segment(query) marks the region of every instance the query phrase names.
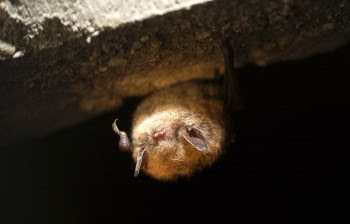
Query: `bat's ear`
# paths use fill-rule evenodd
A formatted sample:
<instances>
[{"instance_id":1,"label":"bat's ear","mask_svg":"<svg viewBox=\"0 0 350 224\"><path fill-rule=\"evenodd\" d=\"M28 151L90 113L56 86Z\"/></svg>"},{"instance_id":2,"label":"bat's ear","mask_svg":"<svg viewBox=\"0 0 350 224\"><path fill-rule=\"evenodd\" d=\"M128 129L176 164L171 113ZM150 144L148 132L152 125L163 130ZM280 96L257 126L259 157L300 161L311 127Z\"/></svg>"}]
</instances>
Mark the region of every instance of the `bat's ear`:
<instances>
[{"instance_id":1,"label":"bat's ear","mask_svg":"<svg viewBox=\"0 0 350 224\"><path fill-rule=\"evenodd\" d=\"M134 173L134 177L136 177L138 175L142 164L143 156L144 153L146 148L144 147L142 148L138 151L137 159L136 164L136 165Z\"/></svg>"},{"instance_id":2,"label":"bat's ear","mask_svg":"<svg viewBox=\"0 0 350 224\"><path fill-rule=\"evenodd\" d=\"M202 131L196 128L189 128L184 127L180 128L180 133L188 143L189 143L198 150L203 151L207 150L207 141Z\"/></svg>"},{"instance_id":3,"label":"bat's ear","mask_svg":"<svg viewBox=\"0 0 350 224\"><path fill-rule=\"evenodd\" d=\"M119 135L120 138L119 143L119 149L123 152L132 152L133 150L131 143L126 133L122 131L119 130L116 124L116 121L119 119L116 119L112 124L112 128L115 133Z\"/></svg>"}]
</instances>

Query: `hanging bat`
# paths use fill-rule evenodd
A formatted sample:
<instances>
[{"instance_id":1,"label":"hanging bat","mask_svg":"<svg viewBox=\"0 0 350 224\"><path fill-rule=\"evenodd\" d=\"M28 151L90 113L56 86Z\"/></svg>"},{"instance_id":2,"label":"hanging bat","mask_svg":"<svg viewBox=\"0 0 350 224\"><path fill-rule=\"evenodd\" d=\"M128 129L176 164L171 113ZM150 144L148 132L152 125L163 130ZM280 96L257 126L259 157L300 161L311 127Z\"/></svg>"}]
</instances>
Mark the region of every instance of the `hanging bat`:
<instances>
[{"instance_id":1,"label":"hanging bat","mask_svg":"<svg viewBox=\"0 0 350 224\"><path fill-rule=\"evenodd\" d=\"M144 99L137 108L133 116L132 133L131 142L126 133L119 130L116 123L117 119L112 124L113 131L120 136L119 146L120 150L130 152L136 164L134 176L138 175L140 170L159 180L171 181L181 177L191 176L196 172L210 166L224 153L225 144L234 142L235 134L232 114L241 108L242 104L238 92L237 82L234 70L234 50L227 40L222 45L225 64L225 70L222 84L213 81L209 82L203 81L191 81L166 88L155 93Z\"/></svg>"}]
</instances>

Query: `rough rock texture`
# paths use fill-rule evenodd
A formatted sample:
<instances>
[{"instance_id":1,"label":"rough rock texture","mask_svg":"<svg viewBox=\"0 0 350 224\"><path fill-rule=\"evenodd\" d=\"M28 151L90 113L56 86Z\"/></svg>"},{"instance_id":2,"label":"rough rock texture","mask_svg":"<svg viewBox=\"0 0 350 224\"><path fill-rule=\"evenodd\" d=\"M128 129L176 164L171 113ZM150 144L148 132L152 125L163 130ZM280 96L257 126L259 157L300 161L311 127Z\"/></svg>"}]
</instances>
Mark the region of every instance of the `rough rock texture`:
<instances>
[{"instance_id":1,"label":"rough rock texture","mask_svg":"<svg viewBox=\"0 0 350 224\"><path fill-rule=\"evenodd\" d=\"M126 1L120 0L81 0L77 1L53 0L38 0L32 1L18 0L0 2L0 12L2 15L2 23L0 39L6 40L17 47L21 51L36 51L47 48L58 47L68 41L82 37L89 43L92 37L96 36L107 27L111 28L115 28L125 24L143 20L151 16L161 15L171 11L177 10L188 7L194 4L206 2L198 0L160 0L146 1L130 0Z\"/></svg>"},{"instance_id":2,"label":"rough rock texture","mask_svg":"<svg viewBox=\"0 0 350 224\"><path fill-rule=\"evenodd\" d=\"M221 71L223 62L219 48L222 39L230 38L235 48L237 64L241 66L248 63L263 65L285 60L296 60L337 48L349 42L350 38L350 1L342 0L330 1L326 0L314 1L293 0L275 1L238 0L194 1L169 1L161 0L145 1L141 4L137 1L88 0L74 1L14 1L0 1L0 58L5 60L0 62L0 144L5 144L15 140L38 136L87 119L100 113L115 109L121 106L125 97L142 96L175 83L197 78L212 78L217 70Z\"/></svg>"}]
</instances>

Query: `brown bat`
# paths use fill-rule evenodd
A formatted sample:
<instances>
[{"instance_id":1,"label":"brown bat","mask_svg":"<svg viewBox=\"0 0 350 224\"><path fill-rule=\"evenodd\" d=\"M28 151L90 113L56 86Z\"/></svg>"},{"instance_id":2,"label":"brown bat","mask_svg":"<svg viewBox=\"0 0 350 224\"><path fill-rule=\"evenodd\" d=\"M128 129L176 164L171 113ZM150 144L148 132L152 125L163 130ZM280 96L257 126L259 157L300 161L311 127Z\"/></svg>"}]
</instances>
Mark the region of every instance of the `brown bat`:
<instances>
[{"instance_id":1,"label":"brown bat","mask_svg":"<svg viewBox=\"0 0 350 224\"><path fill-rule=\"evenodd\" d=\"M166 88L155 93L144 99L137 108L133 116L132 135L132 143L126 133L118 129L115 119L112 125L113 130L120 136L119 146L120 150L131 152L136 165L134 176L139 174L140 169L149 175L159 180L175 180L180 177L190 176L215 162L223 152L225 144L234 141L235 135L232 114L242 106L241 100L238 94L237 83L234 70L234 52L229 42L225 41L222 46L225 63L225 71L222 86L216 82L191 81Z\"/></svg>"}]
</instances>

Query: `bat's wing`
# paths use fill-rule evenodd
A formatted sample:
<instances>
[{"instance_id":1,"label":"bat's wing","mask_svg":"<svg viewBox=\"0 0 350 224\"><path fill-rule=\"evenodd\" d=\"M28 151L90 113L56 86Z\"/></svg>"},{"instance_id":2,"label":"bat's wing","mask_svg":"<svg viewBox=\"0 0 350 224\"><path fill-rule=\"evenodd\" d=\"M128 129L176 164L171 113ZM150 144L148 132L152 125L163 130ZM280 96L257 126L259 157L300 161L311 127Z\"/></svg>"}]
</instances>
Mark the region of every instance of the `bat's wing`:
<instances>
[{"instance_id":1,"label":"bat's wing","mask_svg":"<svg viewBox=\"0 0 350 224\"><path fill-rule=\"evenodd\" d=\"M242 109L243 105L242 99L240 97L239 92L238 83L234 67L234 51L228 40L224 41L221 47L222 47L222 51L224 56L225 66L225 70L223 84L223 93L224 97L225 109L226 110L230 112L235 111Z\"/></svg>"}]
</instances>

